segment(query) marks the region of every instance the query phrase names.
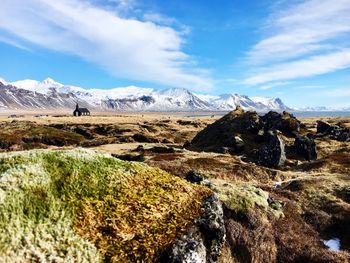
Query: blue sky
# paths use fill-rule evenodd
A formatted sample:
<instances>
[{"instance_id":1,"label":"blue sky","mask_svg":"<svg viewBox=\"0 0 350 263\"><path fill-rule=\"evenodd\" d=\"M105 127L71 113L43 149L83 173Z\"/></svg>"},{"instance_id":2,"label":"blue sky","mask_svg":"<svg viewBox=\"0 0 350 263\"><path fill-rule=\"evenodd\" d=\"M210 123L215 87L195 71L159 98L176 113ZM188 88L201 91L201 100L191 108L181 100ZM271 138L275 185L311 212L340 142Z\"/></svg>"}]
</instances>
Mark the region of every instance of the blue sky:
<instances>
[{"instance_id":1,"label":"blue sky","mask_svg":"<svg viewBox=\"0 0 350 263\"><path fill-rule=\"evenodd\" d=\"M50 77L61 83L91 88L109 88L132 85L157 88L184 87L196 92L213 94L238 93L253 96L265 96L280 97L287 105L300 107L317 106L350 107L350 0L287 0L262 1L222 0L212 1L198 0L62 0L0 0L0 77L10 81L30 78L40 80Z\"/></svg>"}]
</instances>

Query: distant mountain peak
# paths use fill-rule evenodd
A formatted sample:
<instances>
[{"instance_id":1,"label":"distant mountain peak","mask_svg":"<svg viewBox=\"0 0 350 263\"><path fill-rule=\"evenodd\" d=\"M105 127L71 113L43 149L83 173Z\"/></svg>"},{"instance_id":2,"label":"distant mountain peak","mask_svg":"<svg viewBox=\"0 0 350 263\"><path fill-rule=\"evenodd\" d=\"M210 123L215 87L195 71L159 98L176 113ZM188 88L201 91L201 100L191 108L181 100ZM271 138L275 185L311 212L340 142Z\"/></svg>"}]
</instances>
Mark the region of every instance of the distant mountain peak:
<instances>
[{"instance_id":1,"label":"distant mountain peak","mask_svg":"<svg viewBox=\"0 0 350 263\"><path fill-rule=\"evenodd\" d=\"M51 78L47 78L45 79L40 83L47 85L63 86L64 85L60 83L55 81L55 80Z\"/></svg>"}]
</instances>

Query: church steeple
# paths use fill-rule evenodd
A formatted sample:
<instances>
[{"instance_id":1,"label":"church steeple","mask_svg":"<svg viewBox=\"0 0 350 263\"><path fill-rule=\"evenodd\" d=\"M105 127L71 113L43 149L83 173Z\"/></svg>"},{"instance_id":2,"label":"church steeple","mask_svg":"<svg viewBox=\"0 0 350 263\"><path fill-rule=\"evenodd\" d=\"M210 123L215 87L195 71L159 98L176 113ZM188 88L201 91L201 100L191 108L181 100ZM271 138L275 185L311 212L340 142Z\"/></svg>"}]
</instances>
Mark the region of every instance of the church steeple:
<instances>
[{"instance_id":1,"label":"church steeple","mask_svg":"<svg viewBox=\"0 0 350 263\"><path fill-rule=\"evenodd\" d=\"M76 110L80 109L79 108L79 106L77 102L76 104Z\"/></svg>"}]
</instances>

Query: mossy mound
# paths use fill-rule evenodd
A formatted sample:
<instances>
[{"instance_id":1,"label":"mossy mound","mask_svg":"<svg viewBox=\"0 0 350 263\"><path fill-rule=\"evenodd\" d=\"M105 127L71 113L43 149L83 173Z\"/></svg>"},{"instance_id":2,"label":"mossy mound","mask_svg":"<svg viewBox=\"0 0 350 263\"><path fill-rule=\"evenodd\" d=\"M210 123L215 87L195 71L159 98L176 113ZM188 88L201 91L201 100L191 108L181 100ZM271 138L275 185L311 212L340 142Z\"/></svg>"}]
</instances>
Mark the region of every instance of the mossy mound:
<instances>
[{"instance_id":1,"label":"mossy mound","mask_svg":"<svg viewBox=\"0 0 350 263\"><path fill-rule=\"evenodd\" d=\"M206 188L190 184L159 169L152 168L144 164L121 161L108 155L87 150L55 151L37 151L22 152L0 155L0 261L27 262L65 262L69 261L84 262L122 262L153 261L180 236L186 231L196 217L200 215L202 200L211 194Z\"/></svg>"},{"instance_id":2,"label":"mossy mound","mask_svg":"<svg viewBox=\"0 0 350 263\"><path fill-rule=\"evenodd\" d=\"M218 194L220 199L226 206L228 208L238 213L246 214L257 207L261 208L265 211L270 213L277 218L284 217L283 212L282 205L278 200L273 200L269 197L269 193L259 188L249 185L234 185L218 181L215 185L215 190Z\"/></svg>"}]
</instances>

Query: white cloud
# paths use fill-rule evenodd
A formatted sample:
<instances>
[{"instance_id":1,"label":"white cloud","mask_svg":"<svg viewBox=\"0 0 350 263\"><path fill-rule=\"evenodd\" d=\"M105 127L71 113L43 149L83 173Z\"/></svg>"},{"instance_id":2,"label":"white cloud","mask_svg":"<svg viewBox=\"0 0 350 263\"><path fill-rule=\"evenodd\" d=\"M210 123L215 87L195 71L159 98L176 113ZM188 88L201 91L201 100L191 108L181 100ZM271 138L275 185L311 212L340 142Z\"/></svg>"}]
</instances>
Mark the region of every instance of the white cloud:
<instances>
[{"instance_id":1,"label":"white cloud","mask_svg":"<svg viewBox=\"0 0 350 263\"><path fill-rule=\"evenodd\" d=\"M255 85L269 82L277 80L290 80L299 78L319 75L332 72L350 67L350 49L342 51L336 52L326 55L315 56L300 60L289 62L282 64L278 64L270 67L265 70L255 74L252 76L244 80L242 83L248 85Z\"/></svg>"},{"instance_id":2,"label":"white cloud","mask_svg":"<svg viewBox=\"0 0 350 263\"><path fill-rule=\"evenodd\" d=\"M190 56L181 51L183 42L181 33L168 26L162 26L152 22L145 22L134 19L121 18L113 11L107 10L87 0L26 0L24 4L23 0L0 0L0 28L13 35L13 40L21 40L21 46L28 42L53 50L73 54L91 62L96 63L115 75L121 77L160 83L173 86L182 86L199 90L211 88L213 82L207 75L203 75L203 70L196 68ZM130 0L117 0L117 4L128 4Z\"/></svg>"},{"instance_id":3,"label":"white cloud","mask_svg":"<svg viewBox=\"0 0 350 263\"><path fill-rule=\"evenodd\" d=\"M243 82L250 85L266 83L272 81L288 80L324 74L350 66L348 59L350 43L346 40L350 40L350 0L335 0L331 1L315 0L309 0L305 1L298 1L281 11L274 11L270 16L263 30L266 31L266 37L253 46L247 54L246 61L253 67L254 72ZM312 63L322 63L318 65L312 65Z\"/></svg>"}]
</instances>

